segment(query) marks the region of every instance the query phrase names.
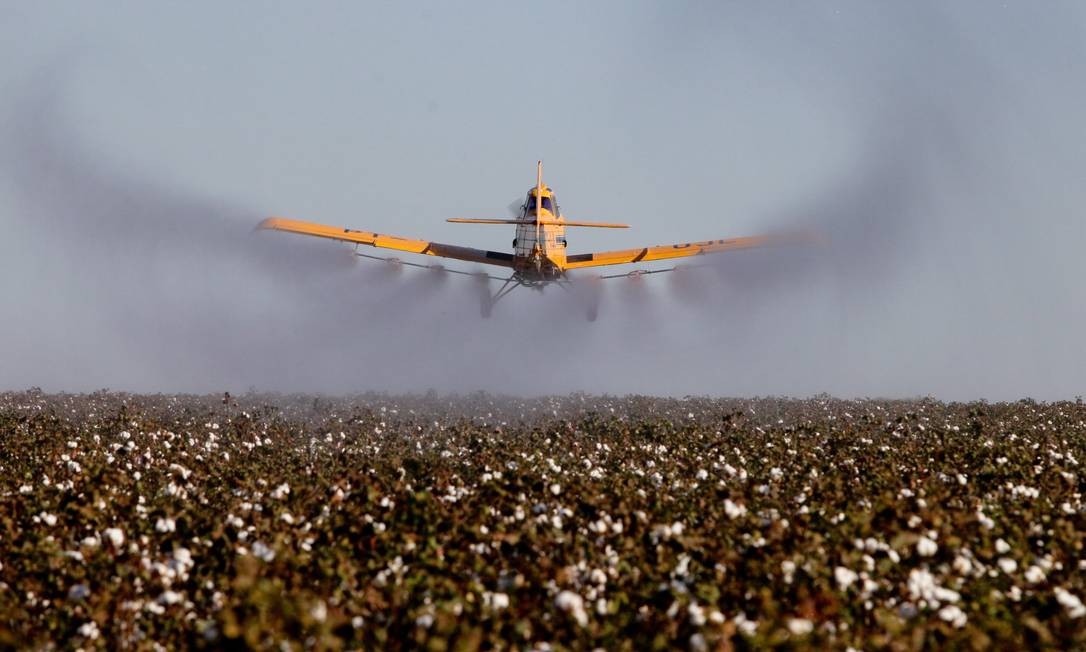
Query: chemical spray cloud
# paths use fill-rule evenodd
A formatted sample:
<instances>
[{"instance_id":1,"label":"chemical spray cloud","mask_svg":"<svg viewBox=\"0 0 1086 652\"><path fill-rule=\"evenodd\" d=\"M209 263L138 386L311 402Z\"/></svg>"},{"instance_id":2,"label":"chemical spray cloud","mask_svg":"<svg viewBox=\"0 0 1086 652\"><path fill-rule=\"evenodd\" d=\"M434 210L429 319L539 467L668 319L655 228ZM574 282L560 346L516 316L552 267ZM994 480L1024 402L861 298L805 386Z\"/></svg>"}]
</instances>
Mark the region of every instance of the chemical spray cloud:
<instances>
[{"instance_id":1,"label":"chemical spray cloud","mask_svg":"<svg viewBox=\"0 0 1086 652\"><path fill-rule=\"evenodd\" d=\"M585 324L580 294L515 292L488 320L480 320L472 280L407 269L398 275L356 260L343 246L277 234L250 234L262 212L201 196L120 166L108 153L88 152L66 107L64 76L47 76L21 96L8 123L0 164L21 205L9 232L22 248L38 253L5 276L15 308L0 325L5 363L0 384L78 390L107 386L140 391L276 389L343 393L364 390L498 390L529 394L566 391L734 394L918 394L1007 398L1037 391L1067 396L1077 376L1027 368L1011 380L1001 369L1067 346L1067 338L1055 338L1044 352L1033 349L984 357L1022 327L973 292L984 287L992 260L985 255L966 257L980 223L956 218L946 200L948 186L962 194L995 182L975 155L966 102L951 111L936 100L947 88L903 88L858 127L871 134L855 163L827 193L783 205L767 226L785 233L813 232L824 238L822 246L748 251L715 258L711 268L685 270L669 285L663 274L606 286L598 323Z\"/></svg>"},{"instance_id":2,"label":"chemical spray cloud","mask_svg":"<svg viewBox=\"0 0 1086 652\"><path fill-rule=\"evenodd\" d=\"M536 361L562 361L578 353L578 339L564 315L569 300L561 297L503 305L505 320L480 321L475 279L410 268L395 272L382 263L361 262L343 245L269 233L250 233L263 214L172 187L120 168L106 153L97 157L84 150L65 110L63 82L53 76L25 94L12 117L2 164L20 202L15 231L23 236L23 245L43 251L31 268L20 270L23 304L16 320L7 322L10 363L1 381L12 387L38 383L48 388L83 390L106 386L141 391L206 391L220 388L347 392L366 390L506 390L526 392L561 389L562 369L544 367ZM518 364L539 370L527 383ZM579 311L574 321L579 330L583 317Z\"/></svg>"},{"instance_id":3,"label":"chemical spray cloud","mask_svg":"<svg viewBox=\"0 0 1086 652\"><path fill-rule=\"evenodd\" d=\"M823 247L754 251L716 260L716 272L688 313L669 313L663 286L652 277L606 285L602 320L594 326L583 323L583 303L561 296L514 296L488 321L478 320L474 288L460 276L440 284L436 275L411 268L395 275L378 264L352 265L353 255L341 245L249 231L262 215L118 170L116 164L83 151L63 109L63 86L53 85L31 94L16 116L8 166L23 203L23 222L54 260L30 275L49 288L45 302L64 327L39 330L32 349L60 352L46 363L29 356L27 376L60 388L87 389L104 384L128 389L207 390L221 387L348 392L366 389L501 389L530 392L567 389L672 391L755 392L781 382L773 373L823 368L824 358L780 351L783 342L805 342L834 332L842 310L856 305L854 289L876 287L881 272L895 270L901 250L915 233L915 208L922 193L917 175L927 140L910 135L878 148L827 198L803 204L796 223L781 222L782 229L814 229L829 240ZM715 365L743 371L713 387ZM838 309L811 313L810 304L831 297ZM681 366L682 382L669 384ZM842 341L822 343L839 351Z\"/></svg>"},{"instance_id":4,"label":"chemical spray cloud","mask_svg":"<svg viewBox=\"0 0 1086 652\"><path fill-rule=\"evenodd\" d=\"M773 244L768 247L715 257L679 277L679 284L694 285L699 280L718 286L717 298L730 296L747 301L778 301L781 294L796 291L809 292L812 280L825 283L840 291L855 293L878 291L892 276L904 273L923 247L922 234L938 225L930 200L934 194L930 176L940 167L940 135L945 132L944 116L928 113L916 124L894 121L892 130L880 125L850 169L843 172L832 186L803 201L793 202L767 221L766 228ZM693 271L703 266L716 273L716 277ZM698 296L710 296L714 293L698 292Z\"/></svg>"}]
</instances>

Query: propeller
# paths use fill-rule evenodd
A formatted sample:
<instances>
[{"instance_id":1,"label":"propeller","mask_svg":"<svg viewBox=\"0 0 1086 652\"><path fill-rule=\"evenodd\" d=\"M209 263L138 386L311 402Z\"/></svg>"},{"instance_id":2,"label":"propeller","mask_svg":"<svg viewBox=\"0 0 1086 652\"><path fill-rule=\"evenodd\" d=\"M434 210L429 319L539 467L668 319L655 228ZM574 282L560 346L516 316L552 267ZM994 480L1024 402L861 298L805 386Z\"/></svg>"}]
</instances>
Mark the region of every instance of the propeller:
<instances>
[{"instance_id":1,"label":"propeller","mask_svg":"<svg viewBox=\"0 0 1086 652\"><path fill-rule=\"evenodd\" d=\"M507 209L508 213L514 218L520 218L523 216L524 200L521 198L517 198L508 204Z\"/></svg>"}]
</instances>

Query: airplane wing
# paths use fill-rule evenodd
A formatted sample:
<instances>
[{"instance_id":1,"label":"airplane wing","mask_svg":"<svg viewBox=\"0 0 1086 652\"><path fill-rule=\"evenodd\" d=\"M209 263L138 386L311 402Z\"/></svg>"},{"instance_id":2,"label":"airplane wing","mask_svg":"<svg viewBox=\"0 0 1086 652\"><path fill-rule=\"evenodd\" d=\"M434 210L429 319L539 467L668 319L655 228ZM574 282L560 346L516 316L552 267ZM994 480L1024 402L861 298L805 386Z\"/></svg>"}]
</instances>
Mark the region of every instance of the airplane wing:
<instances>
[{"instance_id":1,"label":"airplane wing","mask_svg":"<svg viewBox=\"0 0 1086 652\"><path fill-rule=\"evenodd\" d=\"M645 262L685 257L765 246L777 242L777 239L771 236L756 236L669 245L664 245L640 248L581 254L567 255L565 269L575 269L579 268Z\"/></svg>"},{"instance_id":2,"label":"airplane wing","mask_svg":"<svg viewBox=\"0 0 1086 652\"><path fill-rule=\"evenodd\" d=\"M277 217L272 217L264 220L258 225L258 229L281 231L394 250L506 267L513 267L513 254L490 251L394 236Z\"/></svg>"}]
</instances>

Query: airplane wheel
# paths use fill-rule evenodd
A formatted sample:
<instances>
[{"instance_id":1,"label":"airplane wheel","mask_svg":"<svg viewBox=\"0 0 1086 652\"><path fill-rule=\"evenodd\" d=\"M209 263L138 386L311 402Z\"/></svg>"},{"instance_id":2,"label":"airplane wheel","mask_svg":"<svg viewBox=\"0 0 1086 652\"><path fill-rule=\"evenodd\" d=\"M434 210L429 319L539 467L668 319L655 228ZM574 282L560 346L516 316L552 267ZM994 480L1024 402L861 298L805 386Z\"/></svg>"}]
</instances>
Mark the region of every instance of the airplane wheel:
<instances>
[{"instance_id":1,"label":"airplane wheel","mask_svg":"<svg viewBox=\"0 0 1086 652\"><path fill-rule=\"evenodd\" d=\"M593 307L589 308L587 312L586 317L589 322L595 322L598 316L598 311L597 307L593 306Z\"/></svg>"}]
</instances>

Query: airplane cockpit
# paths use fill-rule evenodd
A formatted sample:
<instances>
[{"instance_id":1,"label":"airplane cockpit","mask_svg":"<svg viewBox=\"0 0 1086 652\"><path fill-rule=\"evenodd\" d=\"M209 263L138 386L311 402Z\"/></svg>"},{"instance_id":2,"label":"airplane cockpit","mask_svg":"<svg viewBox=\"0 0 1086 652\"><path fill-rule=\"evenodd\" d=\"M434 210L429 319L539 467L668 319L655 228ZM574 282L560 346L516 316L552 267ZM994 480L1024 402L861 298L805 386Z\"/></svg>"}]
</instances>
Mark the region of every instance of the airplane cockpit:
<instances>
[{"instance_id":1,"label":"airplane cockpit","mask_svg":"<svg viewBox=\"0 0 1086 652\"><path fill-rule=\"evenodd\" d=\"M543 195L541 202L542 208L548 211L553 215L558 215L559 212L556 198L553 194L549 196ZM534 214L536 203L534 189L528 193L524 207L525 215L529 215Z\"/></svg>"}]
</instances>

